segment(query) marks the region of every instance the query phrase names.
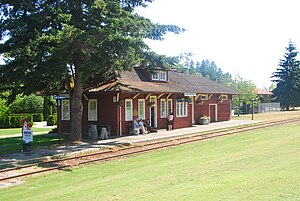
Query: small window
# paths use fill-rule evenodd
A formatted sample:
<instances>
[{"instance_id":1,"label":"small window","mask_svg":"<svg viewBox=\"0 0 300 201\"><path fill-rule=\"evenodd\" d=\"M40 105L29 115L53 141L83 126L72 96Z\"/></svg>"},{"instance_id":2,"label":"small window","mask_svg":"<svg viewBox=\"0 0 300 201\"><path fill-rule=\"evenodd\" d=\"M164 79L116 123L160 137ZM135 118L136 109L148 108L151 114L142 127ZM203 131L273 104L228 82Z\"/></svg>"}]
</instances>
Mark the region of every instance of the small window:
<instances>
[{"instance_id":1,"label":"small window","mask_svg":"<svg viewBox=\"0 0 300 201\"><path fill-rule=\"evenodd\" d=\"M173 106L172 99L167 99L167 115L170 115L168 114L173 113Z\"/></svg>"},{"instance_id":2,"label":"small window","mask_svg":"<svg viewBox=\"0 0 300 201\"><path fill-rule=\"evenodd\" d=\"M152 80L159 81L167 81L167 72L165 71L156 71L156 72L152 74Z\"/></svg>"},{"instance_id":3,"label":"small window","mask_svg":"<svg viewBox=\"0 0 300 201\"><path fill-rule=\"evenodd\" d=\"M125 99L125 121L132 121L133 119L133 112L132 103L132 99Z\"/></svg>"},{"instance_id":4,"label":"small window","mask_svg":"<svg viewBox=\"0 0 300 201\"><path fill-rule=\"evenodd\" d=\"M138 102L138 116L139 120L140 118L145 119L145 100L143 99L139 99Z\"/></svg>"},{"instance_id":5,"label":"small window","mask_svg":"<svg viewBox=\"0 0 300 201\"><path fill-rule=\"evenodd\" d=\"M208 100L208 94L201 94L200 97L201 100Z\"/></svg>"},{"instance_id":6,"label":"small window","mask_svg":"<svg viewBox=\"0 0 300 201\"><path fill-rule=\"evenodd\" d=\"M159 74L159 80L164 81L166 81L166 71L160 71Z\"/></svg>"},{"instance_id":7,"label":"small window","mask_svg":"<svg viewBox=\"0 0 300 201\"><path fill-rule=\"evenodd\" d=\"M61 110L62 114L61 112L62 116L62 120L70 120L70 100L62 100L61 103L62 104L61 108L62 112Z\"/></svg>"},{"instance_id":8,"label":"small window","mask_svg":"<svg viewBox=\"0 0 300 201\"><path fill-rule=\"evenodd\" d=\"M97 99L89 99L88 104L88 121L97 121Z\"/></svg>"},{"instance_id":9,"label":"small window","mask_svg":"<svg viewBox=\"0 0 300 201\"><path fill-rule=\"evenodd\" d=\"M166 100L165 99L161 99L160 112L161 110L161 118L166 118L167 116L167 109Z\"/></svg>"},{"instance_id":10,"label":"small window","mask_svg":"<svg viewBox=\"0 0 300 201\"><path fill-rule=\"evenodd\" d=\"M187 102L178 102L177 100L176 105L176 116L179 117L186 117L187 115L187 111L188 105L187 107Z\"/></svg>"},{"instance_id":11,"label":"small window","mask_svg":"<svg viewBox=\"0 0 300 201\"><path fill-rule=\"evenodd\" d=\"M152 80L159 80L159 76L158 73L153 73L152 76Z\"/></svg>"}]
</instances>

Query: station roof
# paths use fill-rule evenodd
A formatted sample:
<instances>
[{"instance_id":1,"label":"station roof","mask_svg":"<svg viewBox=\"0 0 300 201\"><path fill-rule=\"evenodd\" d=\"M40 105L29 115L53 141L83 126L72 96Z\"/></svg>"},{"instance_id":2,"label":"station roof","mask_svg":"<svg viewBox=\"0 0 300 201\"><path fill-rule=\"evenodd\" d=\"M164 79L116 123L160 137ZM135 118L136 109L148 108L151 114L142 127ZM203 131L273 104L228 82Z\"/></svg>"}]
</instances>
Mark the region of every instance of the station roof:
<instances>
[{"instance_id":1,"label":"station roof","mask_svg":"<svg viewBox=\"0 0 300 201\"><path fill-rule=\"evenodd\" d=\"M92 93L95 92L141 92L156 93L154 92L163 93L194 93L217 94L242 94L238 91L223 85L219 83L197 75L186 74L173 71L168 71L168 82L155 81L151 81L145 70L138 68L133 68L132 71L126 71L122 72L119 78L113 81L104 83L99 83L87 89L87 91Z\"/></svg>"}]
</instances>

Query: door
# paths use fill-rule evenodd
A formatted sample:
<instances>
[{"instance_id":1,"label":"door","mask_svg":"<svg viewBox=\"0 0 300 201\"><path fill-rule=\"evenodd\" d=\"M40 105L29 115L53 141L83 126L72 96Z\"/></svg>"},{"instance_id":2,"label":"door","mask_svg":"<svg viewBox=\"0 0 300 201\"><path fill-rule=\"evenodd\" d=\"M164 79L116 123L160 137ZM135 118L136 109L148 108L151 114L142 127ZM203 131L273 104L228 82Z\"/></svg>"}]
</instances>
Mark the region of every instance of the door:
<instances>
[{"instance_id":1,"label":"door","mask_svg":"<svg viewBox=\"0 0 300 201\"><path fill-rule=\"evenodd\" d=\"M209 105L209 109L210 121L212 122L216 122L217 120L217 104L211 104Z\"/></svg>"},{"instance_id":2,"label":"door","mask_svg":"<svg viewBox=\"0 0 300 201\"><path fill-rule=\"evenodd\" d=\"M150 126L153 127L157 127L157 101L156 96L151 96L150 98L150 102L154 104L151 104L150 109Z\"/></svg>"}]
</instances>

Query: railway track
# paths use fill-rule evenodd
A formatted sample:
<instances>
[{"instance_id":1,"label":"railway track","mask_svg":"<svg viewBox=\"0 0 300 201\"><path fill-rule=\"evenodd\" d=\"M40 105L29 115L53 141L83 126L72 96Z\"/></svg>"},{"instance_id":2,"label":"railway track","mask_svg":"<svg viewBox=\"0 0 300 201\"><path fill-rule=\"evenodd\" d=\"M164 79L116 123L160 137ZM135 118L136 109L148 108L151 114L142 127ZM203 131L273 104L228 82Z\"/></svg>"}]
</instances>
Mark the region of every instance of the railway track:
<instances>
[{"instance_id":1,"label":"railway track","mask_svg":"<svg viewBox=\"0 0 300 201\"><path fill-rule=\"evenodd\" d=\"M76 166L115 159L128 156L147 152L155 150L163 149L180 145L199 141L214 138L233 134L247 131L269 127L281 124L290 123L300 121L300 119L292 119L288 120L278 121L265 122L258 124L236 128L230 128L225 130L213 131L202 134L193 134L181 137L173 138L157 141L151 141L133 146L124 147L120 148L112 149L75 156L70 157L66 158L40 162L22 166L0 170L0 184L4 182L9 182L9 181L47 172L64 169Z\"/></svg>"}]
</instances>

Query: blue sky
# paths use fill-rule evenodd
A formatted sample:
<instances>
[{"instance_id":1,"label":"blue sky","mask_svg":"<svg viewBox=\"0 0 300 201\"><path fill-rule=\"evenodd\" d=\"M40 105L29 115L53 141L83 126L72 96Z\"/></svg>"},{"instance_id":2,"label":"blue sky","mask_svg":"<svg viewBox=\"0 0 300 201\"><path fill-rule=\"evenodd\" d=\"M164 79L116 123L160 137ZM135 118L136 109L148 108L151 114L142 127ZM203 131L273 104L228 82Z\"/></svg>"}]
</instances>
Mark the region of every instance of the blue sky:
<instances>
[{"instance_id":1,"label":"blue sky","mask_svg":"<svg viewBox=\"0 0 300 201\"><path fill-rule=\"evenodd\" d=\"M300 45L300 1L298 0L191 0L153 0L155 1L146 8L137 9L138 13L149 18L154 22L165 24L175 24L188 30L180 35L168 34L164 41L147 41L148 45L156 52L170 56L174 56L184 52L193 52L195 61L201 61L205 59L213 60L224 72L228 72L233 75L240 74L241 77L252 81L259 87L269 87L271 83L269 78L276 69L278 65L279 59L283 59L283 55L290 39L294 42L299 51Z\"/></svg>"}]
</instances>

